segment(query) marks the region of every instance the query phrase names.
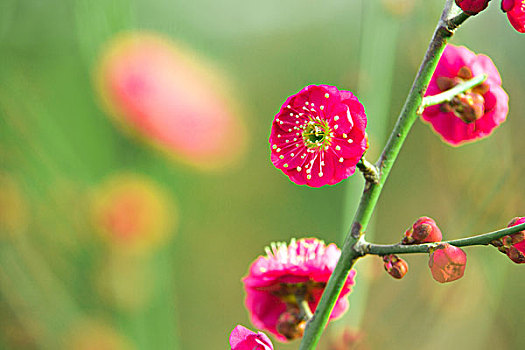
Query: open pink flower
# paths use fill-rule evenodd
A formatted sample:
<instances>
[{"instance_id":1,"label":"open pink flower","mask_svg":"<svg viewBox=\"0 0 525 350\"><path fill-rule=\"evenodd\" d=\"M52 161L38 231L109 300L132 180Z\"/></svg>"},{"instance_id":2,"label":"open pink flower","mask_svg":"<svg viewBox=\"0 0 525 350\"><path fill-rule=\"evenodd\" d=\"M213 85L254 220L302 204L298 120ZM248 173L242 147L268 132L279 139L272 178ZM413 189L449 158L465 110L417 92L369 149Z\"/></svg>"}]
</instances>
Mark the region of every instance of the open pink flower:
<instances>
[{"instance_id":1,"label":"open pink flower","mask_svg":"<svg viewBox=\"0 0 525 350\"><path fill-rule=\"evenodd\" d=\"M274 165L285 173L296 184L316 187L335 184L347 178L355 172L356 165L367 148L367 138L365 132L367 120L363 106L351 92L345 91L339 91L336 87L324 85L309 85L296 94L288 98L273 121L272 129L269 141L271 145L271 159Z\"/></svg>"},{"instance_id":2,"label":"open pink flower","mask_svg":"<svg viewBox=\"0 0 525 350\"><path fill-rule=\"evenodd\" d=\"M264 333L260 332L256 333L238 324L231 333L229 340L230 342L231 350L274 350L273 345L271 341Z\"/></svg>"},{"instance_id":3,"label":"open pink flower","mask_svg":"<svg viewBox=\"0 0 525 350\"><path fill-rule=\"evenodd\" d=\"M499 72L488 56L475 54L466 48L447 45L429 84L426 96L435 95L447 90L464 81L486 73L488 77L485 82L466 92L458 95L449 102L438 105L427 107L422 114L422 118L431 124L432 128L448 143L455 146L489 136L498 125L505 121L508 110L508 96L502 88Z\"/></svg>"},{"instance_id":4,"label":"open pink flower","mask_svg":"<svg viewBox=\"0 0 525 350\"><path fill-rule=\"evenodd\" d=\"M276 335L277 339L283 341L301 337L309 312L304 305L307 304L312 312L315 310L328 280L341 254L339 249L334 243L326 246L324 242L314 238L305 238L297 241L293 239L288 246L284 243L272 243L271 248L266 249L267 255L258 257L250 267L248 274L243 280L246 291L246 305L249 311L253 324L261 329L265 329ZM348 309L348 301L346 297L350 291L355 271L351 271L343 287L342 291L331 315L331 319L341 316Z\"/></svg>"},{"instance_id":5,"label":"open pink flower","mask_svg":"<svg viewBox=\"0 0 525 350\"><path fill-rule=\"evenodd\" d=\"M521 33L525 33L525 0L502 0L501 7L503 11L507 13L508 18L511 24L517 31Z\"/></svg>"}]
</instances>

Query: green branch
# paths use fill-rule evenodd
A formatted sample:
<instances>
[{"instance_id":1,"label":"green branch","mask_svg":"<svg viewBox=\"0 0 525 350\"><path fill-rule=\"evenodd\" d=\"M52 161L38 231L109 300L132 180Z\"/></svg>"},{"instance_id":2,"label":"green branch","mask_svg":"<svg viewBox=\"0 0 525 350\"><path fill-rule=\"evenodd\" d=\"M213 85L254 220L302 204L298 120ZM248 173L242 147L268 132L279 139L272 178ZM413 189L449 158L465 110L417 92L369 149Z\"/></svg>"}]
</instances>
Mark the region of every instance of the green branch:
<instances>
[{"instance_id":1,"label":"green branch","mask_svg":"<svg viewBox=\"0 0 525 350\"><path fill-rule=\"evenodd\" d=\"M439 243L447 243L459 247L479 245L487 245L491 242L502 237L516 233L525 229L525 223L514 226L492 232L455 240L452 240L434 243L411 245L396 244L394 245L385 245L373 244L366 242L361 243L363 246L363 250L365 254L378 255L399 254L422 253L428 253L430 248Z\"/></svg>"},{"instance_id":2,"label":"green branch","mask_svg":"<svg viewBox=\"0 0 525 350\"><path fill-rule=\"evenodd\" d=\"M436 95L424 97L422 101L421 105L418 110L418 114L421 114L426 107L439 104L446 102L450 102L454 97L461 93L465 92L470 89L484 82L487 78L487 74L483 74L457 85L452 88L441 93Z\"/></svg>"},{"instance_id":3,"label":"green branch","mask_svg":"<svg viewBox=\"0 0 525 350\"><path fill-rule=\"evenodd\" d=\"M362 196L351 228L347 235L342 248L341 256L331 276L312 319L308 323L299 350L306 350L315 349L349 273L356 260L365 253L357 243L365 231L382 189L403 143L407 136L410 129L417 118L417 110L421 104L426 89L448 40L453 34L456 28L470 16L457 10L453 0L447 0L446 5L411 89L395 126L379 160L376 165L380 172L379 183L367 183Z\"/></svg>"}]
</instances>

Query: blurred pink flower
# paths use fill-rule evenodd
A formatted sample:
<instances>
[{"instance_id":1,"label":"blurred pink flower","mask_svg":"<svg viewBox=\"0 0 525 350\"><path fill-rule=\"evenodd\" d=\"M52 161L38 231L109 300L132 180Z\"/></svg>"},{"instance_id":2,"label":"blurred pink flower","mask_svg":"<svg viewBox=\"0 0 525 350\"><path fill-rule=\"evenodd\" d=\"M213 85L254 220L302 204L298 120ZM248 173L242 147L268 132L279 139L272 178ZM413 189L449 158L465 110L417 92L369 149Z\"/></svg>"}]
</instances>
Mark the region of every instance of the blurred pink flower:
<instances>
[{"instance_id":1,"label":"blurred pink flower","mask_svg":"<svg viewBox=\"0 0 525 350\"><path fill-rule=\"evenodd\" d=\"M489 136L498 125L505 121L508 110L508 96L502 88L499 72L489 57L481 54L477 55L466 48L447 45L429 84L426 96L435 95L447 90L464 81L486 73L488 77L485 82L466 92L456 96L452 101L428 107L423 111L422 118L431 124L432 128L442 137L444 141L454 146L458 146L466 142L472 141Z\"/></svg>"},{"instance_id":2,"label":"blurred pink flower","mask_svg":"<svg viewBox=\"0 0 525 350\"><path fill-rule=\"evenodd\" d=\"M271 159L274 165L285 173L295 184L317 187L336 184L352 175L358 162L368 146L365 131L367 120L363 106L351 92L345 91L339 91L336 87L324 85L317 86L311 85L304 88L300 92L288 98L274 119L269 141L271 145Z\"/></svg>"},{"instance_id":3,"label":"blurred pink flower","mask_svg":"<svg viewBox=\"0 0 525 350\"><path fill-rule=\"evenodd\" d=\"M218 168L235 160L244 148L246 130L236 115L232 97L226 93L228 84L219 74L194 53L157 34L136 32L116 37L106 46L99 64L97 77L100 93L110 114L122 125L139 133L143 138L185 162L203 169Z\"/></svg>"},{"instance_id":4,"label":"blurred pink flower","mask_svg":"<svg viewBox=\"0 0 525 350\"><path fill-rule=\"evenodd\" d=\"M442 243L432 250L430 256L429 265L433 277L437 282L444 283L454 281L462 277L463 277L467 259L465 252L461 249L447 243Z\"/></svg>"},{"instance_id":5,"label":"blurred pink flower","mask_svg":"<svg viewBox=\"0 0 525 350\"><path fill-rule=\"evenodd\" d=\"M302 317L301 302L306 302L313 313L329 278L341 254L339 249L334 243L326 246L324 242L314 238L304 238L297 241L293 238L288 246L284 243L272 243L271 248L266 249L267 256L259 256L251 265L247 276L243 280L246 291L246 305L250 313L251 319L255 326L275 334L278 340L283 341L301 336L306 319ZM340 316L348 309L348 301L346 297L350 291L350 287L354 282L355 271L351 270L331 315L331 320ZM292 327L294 320L296 328Z\"/></svg>"},{"instance_id":6,"label":"blurred pink flower","mask_svg":"<svg viewBox=\"0 0 525 350\"><path fill-rule=\"evenodd\" d=\"M521 33L525 33L525 0L502 0L501 7L503 11L507 13L508 18L511 24L517 31Z\"/></svg>"},{"instance_id":7,"label":"blurred pink flower","mask_svg":"<svg viewBox=\"0 0 525 350\"><path fill-rule=\"evenodd\" d=\"M260 332L256 333L238 324L231 333L229 340L230 342L231 350L274 350L273 345L271 341L264 333Z\"/></svg>"},{"instance_id":8,"label":"blurred pink flower","mask_svg":"<svg viewBox=\"0 0 525 350\"><path fill-rule=\"evenodd\" d=\"M159 186L148 178L140 175L123 173L114 175L94 191L91 205L94 225L103 239L109 243L113 248L124 251L137 253L142 252L149 252L167 242L172 236L177 223L177 209L166 193L165 189Z\"/></svg>"}]
</instances>

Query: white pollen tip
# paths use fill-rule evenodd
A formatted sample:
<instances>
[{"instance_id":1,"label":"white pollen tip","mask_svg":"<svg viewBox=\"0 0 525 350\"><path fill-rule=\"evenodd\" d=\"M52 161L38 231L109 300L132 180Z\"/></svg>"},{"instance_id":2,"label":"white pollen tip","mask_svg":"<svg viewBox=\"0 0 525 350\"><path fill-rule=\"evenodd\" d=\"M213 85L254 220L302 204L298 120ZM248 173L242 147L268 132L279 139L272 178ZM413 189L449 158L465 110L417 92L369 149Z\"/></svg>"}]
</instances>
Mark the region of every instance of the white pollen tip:
<instances>
[{"instance_id":1,"label":"white pollen tip","mask_svg":"<svg viewBox=\"0 0 525 350\"><path fill-rule=\"evenodd\" d=\"M324 98L329 98L329 94L327 93L326 92L324 96L326 97Z\"/></svg>"},{"instance_id":2,"label":"white pollen tip","mask_svg":"<svg viewBox=\"0 0 525 350\"><path fill-rule=\"evenodd\" d=\"M284 168L288 168L288 164L284 164L283 166Z\"/></svg>"},{"instance_id":3,"label":"white pollen tip","mask_svg":"<svg viewBox=\"0 0 525 350\"><path fill-rule=\"evenodd\" d=\"M291 157L294 157L296 155L293 153L291 153Z\"/></svg>"},{"instance_id":4,"label":"white pollen tip","mask_svg":"<svg viewBox=\"0 0 525 350\"><path fill-rule=\"evenodd\" d=\"M334 118L335 121L338 121L339 120L339 116L336 115Z\"/></svg>"},{"instance_id":5,"label":"white pollen tip","mask_svg":"<svg viewBox=\"0 0 525 350\"><path fill-rule=\"evenodd\" d=\"M349 136L345 133L343 133L343 138L347 138Z\"/></svg>"},{"instance_id":6,"label":"white pollen tip","mask_svg":"<svg viewBox=\"0 0 525 350\"><path fill-rule=\"evenodd\" d=\"M293 116L293 113L288 114L291 116Z\"/></svg>"},{"instance_id":7,"label":"white pollen tip","mask_svg":"<svg viewBox=\"0 0 525 350\"><path fill-rule=\"evenodd\" d=\"M348 143L351 143L349 144L353 143L353 140L352 139L348 139Z\"/></svg>"},{"instance_id":8,"label":"white pollen tip","mask_svg":"<svg viewBox=\"0 0 525 350\"><path fill-rule=\"evenodd\" d=\"M318 175L320 176L318 177L322 177L323 175L323 173L321 171Z\"/></svg>"},{"instance_id":9,"label":"white pollen tip","mask_svg":"<svg viewBox=\"0 0 525 350\"><path fill-rule=\"evenodd\" d=\"M276 151L278 153L282 150L279 148L277 148Z\"/></svg>"},{"instance_id":10,"label":"white pollen tip","mask_svg":"<svg viewBox=\"0 0 525 350\"><path fill-rule=\"evenodd\" d=\"M338 125L337 124L334 126L334 130L337 130L338 129Z\"/></svg>"},{"instance_id":11,"label":"white pollen tip","mask_svg":"<svg viewBox=\"0 0 525 350\"><path fill-rule=\"evenodd\" d=\"M278 146L274 144L272 147L272 149L276 149L277 147Z\"/></svg>"},{"instance_id":12,"label":"white pollen tip","mask_svg":"<svg viewBox=\"0 0 525 350\"><path fill-rule=\"evenodd\" d=\"M310 178L311 180L311 176L309 173L307 176L308 181Z\"/></svg>"},{"instance_id":13,"label":"white pollen tip","mask_svg":"<svg viewBox=\"0 0 525 350\"><path fill-rule=\"evenodd\" d=\"M276 136L279 138L281 138L281 135L279 134Z\"/></svg>"},{"instance_id":14,"label":"white pollen tip","mask_svg":"<svg viewBox=\"0 0 525 350\"><path fill-rule=\"evenodd\" d=\"M324 106L322 104L320 107L321 110L324 110Z\"/></svg>"},{"instance_id":15,"label":"white pollen tip","mask_svg":"<svg viewBox=\"0 0 525 350\"><path fill-rule=\"evenodd\" d=\"M283 160L281 159L284 159L284 157L285 156L281 155L280 154L279 159Z\"/></svg>"},{"instance_id":16,"label":"white pollen tip","mask_svg":"<svg viewBox=\"0 0 525 350\"><path fill-rule=\"evenodd\" d=\"M343 157L339 158L339 162L341 163L345 160L342 158Z\"/></svg>"},{"instance_id":17,"label":"white pollen tip","mask_svg":"<svg viewBox=\"0 0 525 350\"><path fill-rule=\"evenodd\" d=\"M305 105L309 105L309 102L307 101L305 101Z\"/></svg>"},{"instance_id":18,"label":"white pollen tip","mask_svg":"<svg viewBox=\"0 0 525 350\"><path fill-rule=\"evenodd\" d=\"M296 167L298 168L296 168L298 172L299 172L303 169L299 166Z\"/></svg>"},{"instance_id":19,"label":"white pollen tip","mask_svg":"<svg viewBox=\"0 0 525 350\"><path fill-rule=\"evenodd\" d=\"M340 149L341 151L341 147L338 145L336 145L335 149L339 151Z\"/></svg>"}]
</instances>

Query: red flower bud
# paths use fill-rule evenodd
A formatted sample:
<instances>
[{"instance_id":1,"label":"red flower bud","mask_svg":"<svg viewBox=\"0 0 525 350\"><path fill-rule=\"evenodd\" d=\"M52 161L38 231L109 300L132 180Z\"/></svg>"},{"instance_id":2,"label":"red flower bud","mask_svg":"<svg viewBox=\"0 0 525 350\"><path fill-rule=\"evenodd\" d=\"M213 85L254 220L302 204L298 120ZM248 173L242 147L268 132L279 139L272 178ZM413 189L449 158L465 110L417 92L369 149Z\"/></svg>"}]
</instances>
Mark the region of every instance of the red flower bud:
<instances>
[{"instance_id":1,"label":"red flower bud","mask_svg":"<svg viewBox=\"0 0 525 350\"><path fill-rule=\"evenodd\" d=\"M416 244L438 242L442 240L442 234L436 223L432 218L426 217L421 217L405 232L405 236L402 242L404 244Z\"/></svg>"},{"instance_id":2,"label":"red flower bud","mask_svg":"<svg viewBox=\"0 0 525 350\"><path fill-rule=\"evenodd\" d=\"M400 279L404 277L408 271L408 264L404 260L392 254L390 255L383 256L384 266L385 270L393 277L397 279Z\"/></svg>"},{"instance_id":3,"label":"red flower bud","mask_svg":"<svg viewBox=\"0 0 525 350\"><path fill-rule=\"evenodd\" d=\"M487 8L488 4L490 0L455 0L456 4L466 13L472 15L474 15L478 13Z\"/></svg>"},{"instance_id":4,"label":"red flower bud","mask_svg":"<svg viewBox=\"0 0 525 350\"><path fill-rule=\"evenodd\" d=\"M491 244L496 247L497 247L499 251L505 254L514 262L520 264L525 262L525 229L514 234L505 236L497 240L492 241ZM512 219L508 225L510 227L525 223L525 217L517 217Z\"/></svg>"},{"instance_id":5,"label":"red flower bud","mask_svg":"<svg viewBox=\"0 0 525 350\"><path fill-rule=\"evenodd\" d=\"M303 336L306 324L306 321L299 309L292 308L287 311L282 313L278 319L276 326L276 330L282 335L286 337L286 339L291 340L299 338Z\"/></svg>"},{"instance_id":6,"label":"red flower bud","mask_svg":"<svg viewBox=\"0 0 525 350\"><path fill-rule=\"evenodd\" d=\"M450 282L461 278L464 274L466 263L466 255L463 250L447 243L443 243L434 248L430 255L429 266L431 270L433 278L440 283Z\"/></svg>"}]
</instances>

